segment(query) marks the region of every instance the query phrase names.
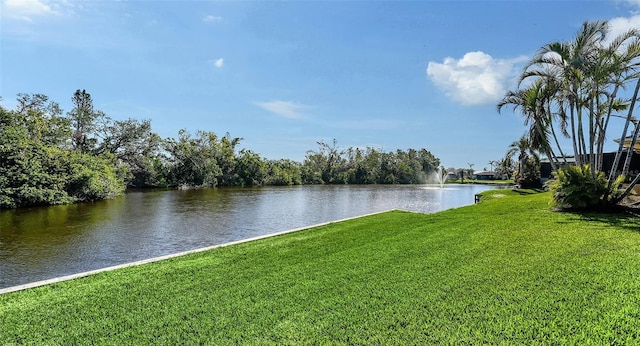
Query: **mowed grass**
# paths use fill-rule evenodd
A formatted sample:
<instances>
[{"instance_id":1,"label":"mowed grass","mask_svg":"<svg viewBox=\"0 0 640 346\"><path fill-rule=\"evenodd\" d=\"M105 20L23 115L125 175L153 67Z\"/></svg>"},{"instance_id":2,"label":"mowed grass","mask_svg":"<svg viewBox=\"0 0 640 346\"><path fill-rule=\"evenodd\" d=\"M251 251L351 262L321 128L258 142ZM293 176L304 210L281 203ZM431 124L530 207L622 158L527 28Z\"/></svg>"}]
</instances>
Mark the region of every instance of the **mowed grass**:
<instances>
[{"instance_id":1,"label":"mowed grass","mask_svg":"<svg viewBox=\"0 0 640 346\"><path fill-rule=\"evenodd\" d=\"M486 193L480 204L429 215L396 211L324 226L295 233L191 255L0 296L0 344L258 344L552 344L640 344L640 221L635 217L551 212L548 205L549 195L499 190Z\"/></svg>"}]
</instances>

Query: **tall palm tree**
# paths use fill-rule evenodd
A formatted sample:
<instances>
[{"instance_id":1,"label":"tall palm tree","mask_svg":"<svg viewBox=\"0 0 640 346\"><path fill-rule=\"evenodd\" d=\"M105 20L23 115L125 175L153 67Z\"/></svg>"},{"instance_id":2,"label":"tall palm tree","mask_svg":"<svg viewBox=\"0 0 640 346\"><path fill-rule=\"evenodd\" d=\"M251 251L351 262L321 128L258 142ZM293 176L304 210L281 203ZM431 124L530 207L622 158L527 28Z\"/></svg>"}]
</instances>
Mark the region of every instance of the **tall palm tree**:
<instances>
[{"instance_id":1,"label":"tall palm tree","mask_svg":"<svg viewBox=\"0 0 640 346\"><path fill-rule=\"evenodd\" d=\"M635 144L638 139L638 135L640 128L640 124L636 123L632 138L630 142L625 161L621 174L621 176L627 176L630 168L630 163ZM638 93L640 89L640 74L637 78L636 85L628 112L627 123L631 121L636 102L638 98ZM630 194L633 188L640 180L640 174L637 174L635 178L630 183L625 191L617 197L614 201L616 203L620 202L623 198ZM617 170L618 161L622 151L619 149L614 160L614 164L611 169L611 173ZM625 141L624 135L620 140L621 147ZM610 177L608 189L610 189L613 181ZM609 176L614 176L613 174Z\"/></svg>"},{"instance_id":2,"label":"tall palm tree","mask_svg":"<svg viewBox=\"0 0 640 346\"><path fill-rule=\"evenodd\" d=\"M489 160L488 163L490 166L490 170L493 171L494 171L494 165L498 164L497 163L497 161L491 160Z\"/></svg>"},{"instance_id":3,"label":"tall palm tree","mask_svg":"<svg viewBox=\"0 0 640 346\"><path fill-rule=\"evenodd\" d=\"M554 115L551 111L550 105L552 101L553 92L549 92L549 85L544 83L543 79L538 79L527 88L514 91L509 91L502 100L498 103L497 108L499 113L505 105L511 105L514 109L519 109L525 118L524 125L530 125L528 135L530 141L529 145L534 149L544 152L550 161L553 170L556 170L556 156L551 145L551 136L553 138L561 156L565 157L561 147L554 128ZM560 117L561 128L564 121Z\"/></svg>"},{"instance_id":4,"label":"tall palm tree","mask_svg":"<svg viewBox=\"0 0 640 346\"><path fill-rule=\"evenodd\" d=\"M615 84L614 91L609 103L605 127L605 132L613 110L620 110L627 108L628 112L625 118L625 123L620 140L619 145L609 177L609 181L613 180L620 160L623 154L624 144L628 131L629 126L634 120L633 115L640 85L640 74L638 71L640 67L640 30L632 30L627 33L622 35L609 46L607 53L611 54L612 75ZM628 82L632 82L635 78L636 86L633 95L627 106L624 102L615 98L619 88L624 87ZM630 163L631 151L629 149L625 162L625 166L622 171L622 175L627 175ZM626 42L628 38L634 38L633 42L627 44L623 52L619 54L615 53L620 51L621 42ZM633 148L637 139L637 134L630 144L630 148Z\"/></svg>"},{"instance_id":5,"label":"tall palm tree","mask_svg":"<svg viewBox=\"0 0 640 346\"><path fill-rule=\"evenodd\" d=\"M585 139L585 112L588 117L589 125L587 129L591 138L593 134L591 131L594 119L584 107L589 104L589 70L597 59L599 48L604 40L608 29L607 23L603 21L584 22L574 40L570 42L557 42L545 45L535 54L533 58L525 68L521 80L531 77L539 77L544 76L547 81L553 80L559 88L555 91L559 107L568 107L570 122L572 142L577 165L589 159L587 145L589 141Z\"/></svg>"},{"instance_id":6,"label":"tall palm tree","mask_svg":"<svg viewBox=\"0 0 640 346\"><path fill-rule=\"evenodd\" d=\"M511 177L513 176L514 168L514 163L512 159L512 155L509 155L509 153L506 153L504 157L497 161L496 162L496 173L498 176L505 177L503 176Z\"/></svg>"},{"instance_id":7,"label":"tall palm tree","mask_svg":"<svg viewBox=\"0 0 640 346\"><path fill-rule=\"evenodd\" d=\"M517 104L514 108L520 107L526 122L530 122L529 136L533 146L547 153L551 162L553 160L544 141L550 133L554 137L554 126L559 125L560 133L571 138L576 165L589 164L593 175L602 168L604 145L607 138L611 118L618 112L627 110L620 142L609 177L609 191L612 191L612 183L620 180L616 177L618 164L624 158L622 174L628 175L632 151L624 152L624 138L629 137L629 125L634 119L633 115L640 86L640 29L633 29L612 39L608 39L609 26L606 21L584 22L574 39L569 41L551 43L543 46L525 67L519 81L534 79L533 83L525 90L508 93L498 107L508 104ZM619 95L620 90L633 83L637 84L632 99L623 100ZM640 136L637 128L631 135L631 149ZM538 91L536 106L523 98L532 97L534 90ZM640 180L639 176L630 184L633 185ZM541 104L545 111L538 109Z\"/></svg>"},{"instance_id":8,"label":"tall palm tree","mask_svg":"<svg viewBox=\"0 0 640 346\"><path fill-rule=\"evenodd\" d=\"M524 134L519 140L512 142L509 146L506 156L508 157L512 157L516 154L518 154L518 174L520 177L524 176L524 170L526 162L530 157L538 158L538 155L535 149L532 147L530 139Z\"/></svg>"},{"instance_id":9,"label":"tall palm tree","mask_svg":"<svg viewBox=\"0 0 640 346\"><path fill-rule=\"evenodd\" d=\"M637 42L640 32L634 29L620 35L607 43L606 39L609 29L607 22L601 21L584 23L573 41L547 44L540 49L526 67L521 77L521 81L531 77L544 79L545 84L554 83L556 87L555 98L558 110L557 114L566 114L567 109L570 117L571 137L577 164L588 163L594 168L601 169L602 155L606 133L612 112L625 107L617 96L618 90L630 81L638 67L637 60L640 52Z\"/></svg>"}]
</instances>

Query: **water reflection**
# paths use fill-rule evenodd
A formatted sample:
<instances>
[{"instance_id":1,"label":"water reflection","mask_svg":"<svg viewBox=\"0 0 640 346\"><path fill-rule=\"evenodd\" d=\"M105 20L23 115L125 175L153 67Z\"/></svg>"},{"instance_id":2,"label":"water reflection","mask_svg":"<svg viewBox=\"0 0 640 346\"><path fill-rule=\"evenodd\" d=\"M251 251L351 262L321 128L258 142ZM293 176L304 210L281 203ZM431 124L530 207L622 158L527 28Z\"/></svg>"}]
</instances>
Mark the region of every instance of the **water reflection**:
<instances>
[{"instance_id":1,"label":"water reflection","mask_svg":"<svg viewBox=\"0 0 640 346\"><path fill-rule=\"evenodd\" d=\"M110 201L72 205L0 211L0 288L21 284L217 244L364 214L392 209L401 209L428 213L470 204L474 201L473 195L490 187L478 185L463 185L440 187L420 185L389 186L309 186L238 189L179 190L132 192Z\"/></svg>"}]
</instances>

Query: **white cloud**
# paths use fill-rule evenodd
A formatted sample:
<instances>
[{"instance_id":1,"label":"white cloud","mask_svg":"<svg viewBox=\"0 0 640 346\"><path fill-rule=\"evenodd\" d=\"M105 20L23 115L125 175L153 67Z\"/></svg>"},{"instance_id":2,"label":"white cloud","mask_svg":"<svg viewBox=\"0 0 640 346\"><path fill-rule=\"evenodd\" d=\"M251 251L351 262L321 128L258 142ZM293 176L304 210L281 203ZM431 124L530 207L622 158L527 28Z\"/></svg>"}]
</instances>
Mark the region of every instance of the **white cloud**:
<instances>
[{"instance_id":1,"label":"white cloud","mask_svg":"<svg viewBox=\"0 0 640 346\"><path fill-rule=\"evenodd\" d=\"M632 29L636 29L640 28L640 14L629 17L618 17L608 20L610 32L608 37L614 38ZM636 1L640 6L640 0Z\"/></svg>"},{"instance_id":2,"label":"white cloud","mask_svg":"<svg viewBox=\"0 0 640 346\"><path fill-rule=\"evenodd\" d=\"M264 102L256 102L255 104L260 107L266 110L283 117L291 119L302 119L308 117L302 112L309 108L308 106L287 101L274 100L276 101Z\"/></svg>"},{"instance_id":3,"label":"white cloud","mask_svg":"<svg viewBox=\"0 0 640 346\"><path fill-rule=\"evenodd\" d=\"M43 2L38 0L5 0L4 4L8 10L10 10L26 14L30 14L41 15L45 14L52 13L52 10L50 6Z\"/></svg>"},{"instance_id":4,"label":"white cloud","mask_svg":"<svg viewBox=\"0 0 640 346\"><path fill-rule=\"evenodd\" d=\"M494 103L504 96L509 84L517 73L514 68L514 63L526 61L527 57L521 57L509 60L497 59L481 51L467 53L459 60L449 57L445 58L443 63L429 62L427 69L427 75L433 83L452 99L465 105L477 105Z\"/></svg>"},{"instance_id":5,"label":"white cloud","mask_svg":"<svg viewBox=\"0 0 640 346\"><path fill-rule=\"evenodd\" d=\"M214 59L208 60L208 63L213 64L214 67L218 68L222 68L224 65L224 59L222 58L217 58L219 59Z\"/></svg>"},{"instance_id":6,"label":"white cloud","mask_svg":"<svg viewBox=\"0 0 640 346\"><path fill-rule=\"evenodd\" d=\"M39 0L5 0L2 4L2 8L3 16L7 16L16 19L22 20L28 22L33 22L33 17L53 14L57 13L46 3Z\"/></svg>"},{"instance_id":7,"label":"white cloud","mask_svg":"<svg viewBox=\"0 0 640 346\"><path fill-rule=\"evenodd\" d=\"M203 20L204 22L209 23L218 23L222 21L224 19L220 16L208 15L203 18Z\"/></svg>"}]
</instances>

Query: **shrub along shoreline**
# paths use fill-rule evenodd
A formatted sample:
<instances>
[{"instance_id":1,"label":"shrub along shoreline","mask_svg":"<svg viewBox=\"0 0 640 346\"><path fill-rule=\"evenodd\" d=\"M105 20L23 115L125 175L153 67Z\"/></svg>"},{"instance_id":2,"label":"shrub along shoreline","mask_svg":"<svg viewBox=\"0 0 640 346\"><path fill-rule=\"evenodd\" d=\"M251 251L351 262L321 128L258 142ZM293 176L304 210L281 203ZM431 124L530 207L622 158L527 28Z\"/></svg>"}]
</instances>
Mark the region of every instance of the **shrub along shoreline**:
<instances>
[{"instance_id":1,"label":"shrub along shoreline","mask_svg":"<svg viewBox=\"0 0 640 346\"><path fill-rule=\"evenodd\" d=\"M428 215L395 211L323 226L302 231L82 278L0 296L0 339L7 343L210 344L335 344L532 343L607 344L640 342L640 219L621 215L560 213L549 211L550 195L503 190L485 192L481 203Z\"/></svg>"}]
</instances>

